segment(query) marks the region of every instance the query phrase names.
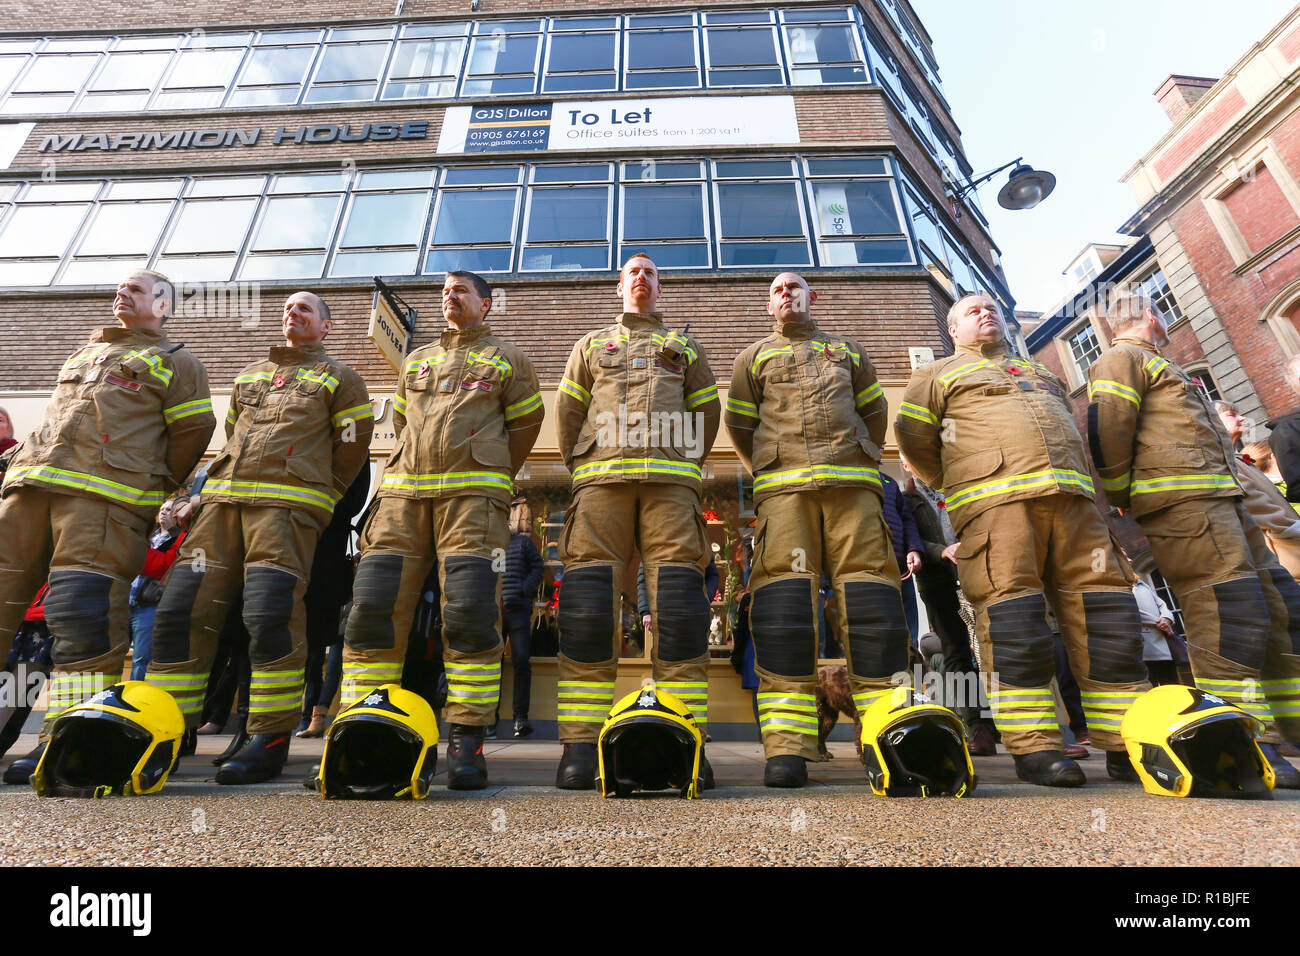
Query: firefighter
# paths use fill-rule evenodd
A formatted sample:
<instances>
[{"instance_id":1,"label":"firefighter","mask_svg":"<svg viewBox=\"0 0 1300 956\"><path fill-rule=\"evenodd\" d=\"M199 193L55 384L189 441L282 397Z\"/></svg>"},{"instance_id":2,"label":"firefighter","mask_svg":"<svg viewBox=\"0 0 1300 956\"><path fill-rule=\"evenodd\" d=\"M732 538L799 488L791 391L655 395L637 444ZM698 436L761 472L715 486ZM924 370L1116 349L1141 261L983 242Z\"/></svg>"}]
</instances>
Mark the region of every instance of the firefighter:
<instances>
[{"instance_id":1,"label":"firefighter","mask_svg":"<svg viewBox=\"0 0 1300 956\"><path fill-rule=\"evenodd\" d=\"M215 427L206 369L189 351L168 341L163 328L174 301L173 286L160 272L140 271L127 276L118 286L112 309L118 324L95 331L86 346L64 361L41 426L11 452L0 504L0 524L8 536L0 557L0 659L7 658L11 641L32 598L48 577L50 586L44 609L54 643L49 702L37 749L12 765L5 777L16 780L35 771L55 717L90 696L121 680L126 651L130 644L128 589L144 563L149 525L168 494L180 485L198 461Z\"/></svg>"},{"instance_id":2,"label":"firefighter","mask_svg":"<svg viewBox=\"0 0 1300 956\"><path fill-rule=\"evenodd\" d=\"M707 721L709 601L703 585L710 552L701 504L702 467L720 425L720 405L714 378L700 345L683 331L670 332L656 308L661 292L657 267L647 255L637 253L623 265L617 290L624 308L616 324L584 335L572 349L556 398L558 448L573 475L574 500L566 514L559 548L565 581L557 613L559 633L558 724L564 751L556 776L560 789L593 789L596 783L598 734L613 705L619 646L620 616L618 602L634 547L645 564L654 642L654 683L689 707L702 734ZM712 772L702 757L703 789L712 787Z\"/></svg>"},{"instance_id":3,"label":"firefighter","mask_svg":"<svg viewBox=\"0 0 1300 956\"><path fill-rule=\"evenodd\" d=\"M176 564L169 573L155 618L153 656L146 680L170 692L179 702L187 728L197 728L216 645L232 600L243 592L242 618L250 636L251 684L246 744L217 771L220 784L251 784L277 776L283 768L302 697L306 652L304 595L317 541L338 502L367 460L374 419L366 387L359 374L328 354L322 344L333 325L327 303L314 293L301 291L285 299L282 318L284 346L272 346L266 359L249 365L237 375L226 420L227 443L209 467L199 510Z\"/></svg>"},{"instance_id":4,"label":"firefighter","mask_svg":"<svg viewBox=\"0 0 1300 956\"><path fill-rule=\"evenodd\" d=\"M764 784L773 787L800 787L807 781L806 760L818 758L817 682L817 591L823 574L831 583L836 614L830 615L847 658L855 706L860 714L891 688L890 676L908 669L908 635L899 588L899 570L882 513L883 488L878 468L887 427L887 404L868 355L854 340L819 328L810 311L818 296L797 273L782 273L771 283L766 311L776 320L773 333L743 351L735 360L725 420L737 452L754 477L754 501L758 516L750 588L753 596L750 617L759 679L758 708L766 758Z\"/></svg>"},{"instance_id":5,"label":"firefighter","mask_svg":"<svg viewBox=\"0 0 1300 956\"><path fill-rule=\"evenodd\" d=\"M994 721L1014 759L1019 778L1039 785L1073 787L1087 782L1077 763L1064 757L1051 686L1054 666L1051 631L1045 619L1049 602L1056 615L1082 695L1093 743L1107 752L1107 772L1115 779L1137 781L1120 736L1120 722L1130 703L1149 688L1141 656L1141 625L1131 587L1132 571L1115 547L1097 507L1082 440L1072 415L1067 386L1043 365L1017 358L1008 351L1005 322L996 303L981 294L961 297L948 312L948 327L957 347L954 354L913 371L894 425L901 451L926 483L944 490L948 512L960 542L956 555L961 586L974 607L982 668L998 682L988 693Z\"/></svg>"},{"instance_id":6,"label":"firefighter","mask_svg":"<svg viewBox=\"0 0 1300 956\"><path fill-rule=\"evenodd\" d=\"M1107 499L1118 508L1131 511L1150 544L1154 559L1179 600L1186 625L1190 661L1197 687L1242 708L1263 723L1261 749L1273 768L1278 788L1300 789L1300 773L1277 753L1280 738L1300 743L1300 585L1282 568L1244 504L1232 444L1210 402L1195 381L1160 352L1169 341L1166 319L1154 301L1144 295L1121 295L1108 316L1116 338L1089 371L1088 433L1091 452Z\"/></svg>"},{"instance_id":7,"label":"firefighter","mask_svg":"<svg viewBox=\"0 0 1300 956\"><path fill-rule=\"evenodd\" d=\"M500 579L509 540L508 515L514 477L523 465L539 433L544 411L534 366L519 348L493 335L485 320L492 306L490 285L471 271L447 272L442 294L442 311L447 324L438 341L411 352L398 383L393 408L397 440L377 492L378 502L361 535L362 557L354 579L354 603L346 625L341 706L347 708L383 684L401 682L409 632L425 581L436 561L442 613L445 669L449 690L445 715L450 725L447 755L449 789L470 790L487 787L487 772L482 750L485 730L495 722L501 671Z\"/></svg>"}]
</instances>

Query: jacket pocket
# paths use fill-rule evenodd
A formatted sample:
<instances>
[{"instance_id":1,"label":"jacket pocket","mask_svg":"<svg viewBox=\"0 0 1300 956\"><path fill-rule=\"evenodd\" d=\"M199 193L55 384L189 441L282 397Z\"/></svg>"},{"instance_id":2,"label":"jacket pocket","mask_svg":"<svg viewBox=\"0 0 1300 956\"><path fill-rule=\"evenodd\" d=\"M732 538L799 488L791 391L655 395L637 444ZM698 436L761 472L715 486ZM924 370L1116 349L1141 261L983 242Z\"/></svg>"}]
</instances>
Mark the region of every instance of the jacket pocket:
<instances>
[{"instance_id":1,"label":"jacket pocket","mask_svg":"<svg viewBox=\"0 0 1300 956\"><path fill-rule=\"evenodd\" d=\"M119 471L135 474L151 474L153 470L153 463L138 452L105 443L102 450L103 461L108 467Z\"/></svg>"},{"instance_id":2,"label":"jacket pocket","mask_svg":"<svg viewBox=\"0 0 1300 956\"><path fill-rule=\"evenodd\" d=\"M596 430L589 421L584 421L580 430L572 451L572 456L576 458L584 454L595 444L598 434Z\"/></svg>"},{"instance_id":3,"label":"jacket pocket","mask_svg":"<svg viewBox=\"0 0 1300 956\"><path fill-rule=\"evenodd\" d=\"M868 436L862 435L858 439L859 444L863 450L874 463L879 463L882 456L882 449L872 440Z\"/></svg>"},{"instance_id":4,"label":"jacket pocket","mask_svg":"<svg viewBox=\"0 0 1300 956\"><path fill-rule=\"evenodd\" d=\"M776 441L766 441L761 443L756 443L752 460L755 474L768 468L777 463L779 456L779 447Z\"/></svg>"},{"instance_id":5,"label":"jacket pocket","mask_svg":"<svg viewBox=\"0 0 1300 956\"><path fill-rule=\"evenodd\" d=\"M330 468L309 456L289 456L286 460L286 470L292 475L309 484L330 486L332 477Z\"/></svg>"},{"instance_id":6,"label":"jacket pocket","mask_svg":"<svg viewBox=\"0 0 1300 956\"><path fill-rule=\"evenodd\" d=\"M945 489L949 489L990 476L1001 468L1003 461L1002 451L997 448L991 448L943 463L943 480Z\"/></svg>"},{"instance_id":7,"label":"jacket pocket","mask_svg":"<svg viewBox=\"0 0 1300 956\"><path fill-rule=\"evenodd\" d=\"M1182 470L1203 468L1207 462L1201 447L1193 445L1169 445L1150 445L1139 451L1135 457L1135 467L1140 471L1173 469Z\"/></svg>"},{"instance_id":8,"label":"jacket pocket","mask_svg":"<svg viewBox=\"0 0 1300 956\"><path fill-rule=\"evenodd\" d=\"M978 531L963 534L956 552L958 574L961 586L967 597L977 607L986 602L993 594L994 586L988 560L988 531Z\"/></svg>"},{"instance_id":9,"label":"jacket pocket","mask_svg":"<svg viewBox=\"0 0 1300 956\"><path fill-rule=\"evenodd\" d=\"M499 439L481 438L471 438L470 443L471 455L476 462L484 466L496 468L503 467L509 469L511 462L507 442Z\"/></svg>"}]
</instances>

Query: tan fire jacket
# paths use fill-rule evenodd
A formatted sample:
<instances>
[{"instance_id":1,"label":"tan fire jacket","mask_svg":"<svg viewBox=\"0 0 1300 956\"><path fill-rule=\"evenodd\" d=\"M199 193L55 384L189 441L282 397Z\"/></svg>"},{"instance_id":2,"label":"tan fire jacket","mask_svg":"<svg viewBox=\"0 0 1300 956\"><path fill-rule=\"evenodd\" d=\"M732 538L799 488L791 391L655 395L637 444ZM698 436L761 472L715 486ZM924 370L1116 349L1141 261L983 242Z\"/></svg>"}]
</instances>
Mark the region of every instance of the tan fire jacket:
<instances>
[{"instance_id":1,"label":"tan fire jacket","mask_svg":"<svg viewBox=\"0 0 1300 956\"><path fill-rule=\"evenodd\" d=\"M1161 355L1155 345L1134 337L1118 336L1089 370L1089 396L1088 423L1089 443L1104 493L1113 506L1131 509L1136 518L1187 499L1242 496L1237 476L1234 449L1212 405L1188 375Z\"/></svg>"},{"instance_id":2,"label":"tan fire jacket","mask_svg":"<svg viewBox=\"0 0 1300 956\"><path fill-rule=\"evenodd\" d=\"M913 371L894 425L901 451L924 481L944 493L950 518L957 532L977 514L1003 503L1061 493L1093 497L1094 490L1081 437L1073 418L1066 385L1045 366L1013 357L1003 344L957 347L956 353Z\"/></svg>"},{"instance_id":3,"label":"tan fire jacket","mask_svg":"<svg viewBox=\"0 0 1300 956\"><path fill-rule=\"evenodd\" d=\"M421 347L408 355L393 404L398 441L387 465L378 494L387 497L417 498L480 494L509 502L513 484L508 432L539 424L545 414L534 366L519 348L493 336L486 324L463 331L444 329L438 343Z\"/></svg>"},{"instance_id":4,"label":"tan fire jacket","mask_svg":"<svg viewBox=\"0 0 1300 956\"><path fill-rule=\"evenodd\" d=\"M88 344L64 362L41 425L12 452L3 491L25 486L106 499L124 506L151 520L170 491L182 483L199 459L215 427L206 369L183 345L172 346L164 334L112 326L95 331Z\"/></svg>"},{"instance_id":5,"label":"tan fire jacket","mask_svg":"<svg viewBox=\"0 0 1300 956\"><path fill-rule=\"evenodd\" d=\"M327 354L321 345L309 347L272 346L267 359L247 366L236 378L226 422L227 444L210 466L201 501L313 509L317 517L328 516L367 459L373 427L373 413L365 383L355 371Z\"/></svg>"},{"instance_id":6,"label":"tan fire jacket","mask_svg":"<svg viewBox=\"0 0 1300 956\"><path fill-rule=\"evenodd\" d=\"M729 431L752 431L755 502L776 494L840 485L868 486L884 495L878 468L887 427L887 404L873 366L864 351L853 339L820 330L814 321L787 323L741 353L734 365L725 418ZM743 434L737 444L743 447L749 443Z\"/></svg>"},{"instance_id":7,"label":"tan fire jacket","mask_svg":"<svg viewBox=\"0 0 1300 956\"><path fill-rule=\"evenodd\" d=\"M560 451L573 476L573 485L639 480L701 488L702 463L712 447L720 423L721 409L715 379L700 345L689 335L675 360L663 351L669 333L658 314L622 313L617 324L585 335L573 348L556 396L557 429Z\"/></svg>"}]
</instances>

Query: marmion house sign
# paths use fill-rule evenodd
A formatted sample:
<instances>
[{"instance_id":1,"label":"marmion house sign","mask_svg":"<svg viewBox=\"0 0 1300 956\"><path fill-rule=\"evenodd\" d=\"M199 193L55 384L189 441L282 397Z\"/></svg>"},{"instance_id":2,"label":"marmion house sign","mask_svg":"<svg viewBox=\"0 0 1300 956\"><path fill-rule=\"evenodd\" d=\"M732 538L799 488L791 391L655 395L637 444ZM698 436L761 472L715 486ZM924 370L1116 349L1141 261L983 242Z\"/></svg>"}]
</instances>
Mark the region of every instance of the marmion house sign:
<instances>
[{"instance_id":1,"label":"marmion house sign","mask_svg":"<svg viewBox=\"0 0 1300 956\"><path fill-rule=\"evenodd\" d=\"M38 152L76 152L90 150L114 151L126 149L135 150L217 148L258 145L266 131L261 128L224 128L143 132L139 131L89 134L77 133L47 135L38 148ZM428 132L428 121L408 121L353 124L324 124L300 126L296 128L279 127L267 136L274 146L398 140L425 139Z\"/></svg>"}]
</instances>

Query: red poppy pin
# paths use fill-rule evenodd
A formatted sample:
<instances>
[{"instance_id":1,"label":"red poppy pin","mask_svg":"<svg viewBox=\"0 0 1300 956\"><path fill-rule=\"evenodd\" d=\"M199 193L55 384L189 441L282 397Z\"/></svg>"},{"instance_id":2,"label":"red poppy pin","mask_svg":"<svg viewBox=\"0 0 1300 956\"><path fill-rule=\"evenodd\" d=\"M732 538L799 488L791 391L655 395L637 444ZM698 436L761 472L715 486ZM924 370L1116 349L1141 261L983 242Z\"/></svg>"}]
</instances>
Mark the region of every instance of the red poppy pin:
<instances>
[{"instance_id":1,"label":"red poppy pin","mask_svg":"<svg viewBox=\"0 0 1300 956\"><path fill-rule=\"evenodd\" d=\"M272 382L273 389L281 389L285 384L285 379L283 375L276 375Z\"/></svg>"},{"instance_id":2,"label":"red poppy pin","mask_svg":"<svg viewBox=\"0 0 1300 956\"><path fill-rule=\"evenodd\" d=\"M1013 365L1006 368L1008 372L1013 375L1021 375L1021 369L1017 366Z\"/></svg>"}]
</instances>

